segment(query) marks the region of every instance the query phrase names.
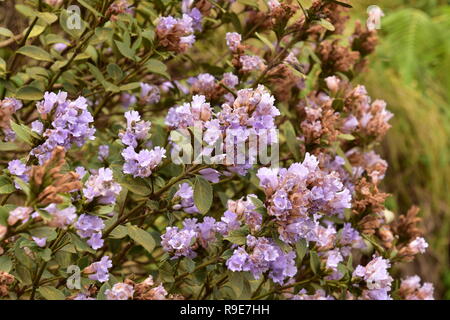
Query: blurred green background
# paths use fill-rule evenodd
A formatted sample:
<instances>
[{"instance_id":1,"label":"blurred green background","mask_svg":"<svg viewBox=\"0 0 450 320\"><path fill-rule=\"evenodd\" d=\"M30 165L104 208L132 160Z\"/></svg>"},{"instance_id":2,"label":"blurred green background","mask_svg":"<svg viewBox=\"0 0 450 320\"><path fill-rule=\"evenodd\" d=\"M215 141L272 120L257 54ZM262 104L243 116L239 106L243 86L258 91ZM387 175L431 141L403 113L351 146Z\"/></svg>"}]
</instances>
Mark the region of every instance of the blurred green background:
<instances>
[{"instance_id":1,"label":"blurred green background","mask_svg":"<svg viewBox=\"0 0 450 320\"><path fill-rule=\"evenodd\" d=\"M378 5L385 13L379 32L379 45L376 52L372 57L369 69L359 77L358 81L366 86L372 97L386 100L389 108L396 116L391 121L393 126L386 138L380 151L390 165L383 188L393 194L388 203L396 212L403 213L413 204L420 206L427 238L431 247L426 254L418 257L414 263L403 270L405 274L418 273L422 278L435 284L436 288L436 298L450 299L450 268L449 264L450 216L450 196L449 192L450 172L450 7L450 1L434 0L394 0L372 1L361 0L352 2L356 10L351 11L351 18L364 21L367 17L366 9L371 5Z\"/></svg>"}]
</instances>

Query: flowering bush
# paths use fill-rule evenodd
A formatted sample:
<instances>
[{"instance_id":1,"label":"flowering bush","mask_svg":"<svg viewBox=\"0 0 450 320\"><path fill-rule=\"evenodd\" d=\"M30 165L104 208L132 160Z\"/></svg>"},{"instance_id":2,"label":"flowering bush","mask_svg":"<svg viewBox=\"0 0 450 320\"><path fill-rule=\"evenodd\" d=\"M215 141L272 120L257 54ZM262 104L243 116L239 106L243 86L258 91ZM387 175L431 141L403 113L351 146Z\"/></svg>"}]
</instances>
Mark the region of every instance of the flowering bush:
<instances>
[{"instance_id":1,"label":"flowering bush","mask_svg":"<svg viewBox=\"0 0 450 320\"><path fill-rule=\"evenodd\" d=\"M300 1L207 0L159 1L94 0L77 2L79 7L67 7L68 1L35 0L17 4L10 14L21 14L29 25L15 35L10 29L0 28L0 36L8 38L0 43L1 100L0 105L1 170L0 181L0 297L15 299L266 299L433 299L433 286L416 276L403 277L392 271L398 263L409 262L428 247L421 232L416 207L398 216L384 207L387 194L379 190L388 165L374 150L390 127L391 114L382 100L372 100L364 86L351 83L366 68L367 56L376 49L376 22L383 13L373 9L366 27L357 21L349 37L344 34L351 4L346 1L315 0L309 8ZM272 155L263 161L267 151Z\"/></svg>"}]
</instances>

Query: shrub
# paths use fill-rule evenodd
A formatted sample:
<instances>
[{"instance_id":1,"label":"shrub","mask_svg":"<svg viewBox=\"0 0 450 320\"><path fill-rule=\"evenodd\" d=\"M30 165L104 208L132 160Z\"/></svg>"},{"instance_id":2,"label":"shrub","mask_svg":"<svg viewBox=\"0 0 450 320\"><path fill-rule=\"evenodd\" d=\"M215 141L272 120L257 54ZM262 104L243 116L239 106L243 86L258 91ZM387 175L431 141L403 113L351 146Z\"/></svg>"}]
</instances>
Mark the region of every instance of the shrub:
<instances>
[{"instance_id":1,"label":"shrub","mask_svg":"<svg viewBox=\"0 0 450 320\"><path fill-rule=\"evenodd\" d=\"M358 22L349 38L343 35L350 3L331 0L315 1L308 7L293 1L181 1L134 1L78 1L79 7L66 7L67 1L32 1L7 9L25 16L29 27L16 33L2 27L4 49L0 63L2 79L1 121L2 157L0 224L1 251L0 260L0 295L14 299L273 299L433 299L433 287L416 276L394 280L394 264L411 261L428 246L421 233L416 206L398 217L384 207L387 194L378 189L388 166L374 151L390 127L391 114L382 100L372 100L363 86L352 84L352 79L366 68L367 57L375 48L377 40L374 22L382 12L374 10L367 28Z\"/></svg>"}]
</instances>

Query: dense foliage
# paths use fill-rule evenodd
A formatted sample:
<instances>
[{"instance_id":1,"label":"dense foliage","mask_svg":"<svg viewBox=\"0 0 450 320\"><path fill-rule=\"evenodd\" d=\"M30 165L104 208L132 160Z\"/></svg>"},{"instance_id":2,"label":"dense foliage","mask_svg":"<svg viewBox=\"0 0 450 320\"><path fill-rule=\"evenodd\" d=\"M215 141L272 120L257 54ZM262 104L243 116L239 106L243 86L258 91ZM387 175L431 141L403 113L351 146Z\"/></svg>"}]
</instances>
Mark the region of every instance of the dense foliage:
<instances>
[{"instance_id":1,"label":"dense foliage","mask_svg":"<svg viewBox=\"0 0 450 320\"><path fill-rule=\"evenodd\" d=\"M372 99L364 86L351 83L367 66L367 57L375 50L377 22L382 15L380 8L372 8L367 23L355 22L351 36L343 35L352 5L346 1L318 0L307 4L300 1L133 1L46 1L22 2L9 10L27 17L29 26L17 33L2 27L0 33L5 39L0 63L2 100L0 110L1 155L0 260L0 296L15 299L287 299L433 299L433 286L416 276L397 277L394 266L411 261L428 247L419 227L418 209L414 207L402 215L385 209L386 194L379 189L388 165L374 150L389 129L392 116L383 100ZM256 154L271 152L270 162L256 161ZM190 143L201 147L201 154L193 156ZM226 158L223 152L229 144L236 153Z\"/></svg>"}]
</instances>

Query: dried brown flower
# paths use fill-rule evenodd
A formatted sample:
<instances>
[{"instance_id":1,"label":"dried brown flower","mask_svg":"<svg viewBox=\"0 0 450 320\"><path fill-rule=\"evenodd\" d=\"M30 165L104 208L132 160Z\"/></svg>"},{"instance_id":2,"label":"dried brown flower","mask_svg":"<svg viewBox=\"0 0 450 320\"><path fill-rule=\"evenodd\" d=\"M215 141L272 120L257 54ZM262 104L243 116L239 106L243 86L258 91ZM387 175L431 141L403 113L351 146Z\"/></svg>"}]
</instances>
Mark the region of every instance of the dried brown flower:
<instances>
[{"instance_id":1,"label":"dried brown flower","mask_svg":"<svg viewBox=\"0 0 450 320\"><path fill-rule=\"evenodd\" d=\"M9 289L8 287L13 283L15 279L14 276L6 272L2 271L0 271L0 297L4 297L8 295L9 291Z\"/></svg>"},{"instance_id":2,"label":"dried brown flower","mask_svg":"<svg viewBox=\"0 0 450 320\"><path fill-rule=\"evenodd\" d=\"M59 194L81 189L82 186L77 173L71 171L71 172L62 173L62 168L65 164L65 151L63 147L56 147L53 151L51 157L41 166L32 166L29 172L31 188L38 194L36 200L37 203L44 206L53 203L62 203L63 199Z\"/></svg>"}]
</instances>

